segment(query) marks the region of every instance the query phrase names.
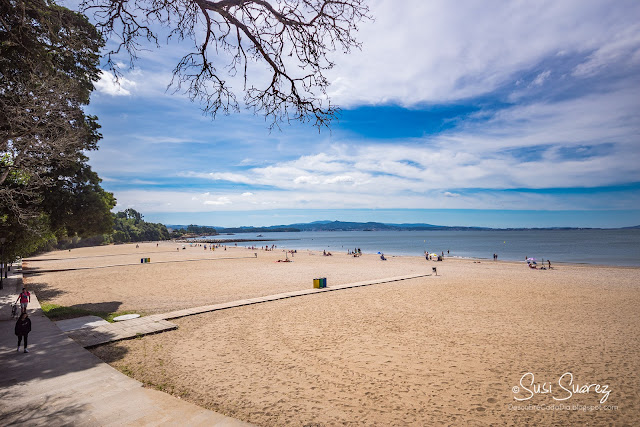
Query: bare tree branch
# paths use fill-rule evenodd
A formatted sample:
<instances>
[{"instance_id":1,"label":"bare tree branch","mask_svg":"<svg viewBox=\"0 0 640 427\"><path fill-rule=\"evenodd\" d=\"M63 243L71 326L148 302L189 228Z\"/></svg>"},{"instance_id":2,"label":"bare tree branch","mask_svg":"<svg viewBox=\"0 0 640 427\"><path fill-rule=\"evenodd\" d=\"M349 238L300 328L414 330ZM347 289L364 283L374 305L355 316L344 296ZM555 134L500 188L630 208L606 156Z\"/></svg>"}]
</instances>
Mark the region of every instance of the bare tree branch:
<instances>
[{"instance_id":1,"label":"bare tree branch","mask_svg":"<svg viewBox=\"0 0 640 427\"><path fill-rule=\"evenodd\" d=\"M328 126L339 110L328 101L327 92L329 82L324 73L334 66L328 55L336 51L349 52L354 48L360 48L360 44L355 38L358 24L365 19L370 19L365 0L172 0L85 0L82 5L84 11L93 13L104 36L118 41L118 46L107 54L107 62L117 76L121 74L113 59L124 50L132 63L136 60L143 38L158 45L157 28L162 27L169 29L169 38L190 39L194 45L194 51L183 56L174 69L171 86L203 104L203 110L214 117L220 112L239 111L240 107L235 91L228 80L236 75L239 67L243 74L243 104L257 114L261 114L271 121L271 128L289 120L312 121L318 127ZM249 75L250 63L263 64L270 70L271 77L264 83Z\"/></svg>"}]
</instances>

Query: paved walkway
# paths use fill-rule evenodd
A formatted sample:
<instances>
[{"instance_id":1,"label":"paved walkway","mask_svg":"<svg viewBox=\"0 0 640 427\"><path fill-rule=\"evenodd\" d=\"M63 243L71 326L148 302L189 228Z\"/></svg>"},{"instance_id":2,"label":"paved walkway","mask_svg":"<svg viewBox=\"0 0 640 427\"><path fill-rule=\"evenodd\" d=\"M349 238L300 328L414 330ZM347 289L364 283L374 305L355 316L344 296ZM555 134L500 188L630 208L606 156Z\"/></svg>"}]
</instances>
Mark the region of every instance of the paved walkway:
<instances>
[{"instance_id":1,"label":"paved walkway","mask_svg":"<svg viewBox=\"0 0 640 427\"><path fill-rule=\"evenodd\" d=\"M30 353L16 352L15 321L10 318L10 301L15 301L22 285L20 271L13 271L0 294L0 419L2 425L57 426L69 425L86 426L181 426L185 425L206 426L248 426L248 424L209 410L204 409L164 393L143 387L141 383L126 376L100 360L69 338L42 313L34 295L29 310L33 329L29 336Z\"/></svg>"},{"instance_id":2,"label":"paved walkway","mask_svg":"<svg viewBox=\"0 0 640 427\"><path fill-rule=\"evenodd\" d=\"M120 340L134 338L138 336L145 335L177 329L177 325L162 319L156 315L152 316L147 316L125 321L104 324L96 326L89 326L68 331L66 334L85 348Z\"/></svg>"},{"instance_id":3,"label":"paved walkway","mask_svg":"<svg viewBox=\"0 0 640 427\"><path fill-rule=\"evenodd\" d=\"M273 301L281 299L334 291L377 284L395 282L428 276L432 274L415 274L384 279L357 282L318 289L314 288L277 294L266 296L192 308L142 317L131 320L95 326L88 326L68 331L67 335L84 347L90 347L115 341L133 338L143 335L167 331L178 328L175 324L168 322L168 320L215 311Z\"/></svg>"},{"instance_id":4,"label":"paved walkway","mask_svg":"<svg viewBox=\"0 0 640 427\"><path fill-rule=\"evenodd\" d=\"M24 275L38 275L44 273L63 272L67 271L88 270L107 268L122 267L137 265L149 265L144 263L134 262L133 263L117 264L112 264L100 266L84 267L75 267L51 269L42 269L30 267L27 271L24 271ZM244 259L253 259L257 258L257 255L254 256L238 257L203 258L199 258L180 260L158 261L152 262L155 264L178 263L187 262L210 261Z\"/></svg>"}]
</instances>

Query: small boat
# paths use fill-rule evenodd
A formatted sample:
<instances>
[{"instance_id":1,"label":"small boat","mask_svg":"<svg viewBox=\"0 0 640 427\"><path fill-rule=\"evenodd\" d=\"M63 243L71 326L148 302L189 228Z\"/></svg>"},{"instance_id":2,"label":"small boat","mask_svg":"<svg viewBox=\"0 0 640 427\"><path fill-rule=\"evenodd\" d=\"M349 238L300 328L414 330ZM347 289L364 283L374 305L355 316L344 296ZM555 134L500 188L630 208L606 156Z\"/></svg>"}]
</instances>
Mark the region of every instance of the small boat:
<instances>
[{"instance_id":1,"label":"small boat","mask_svg":"<svg viewBox=\"0 0 640 427\"><path fill-rule=\"evenodd\" d=\"M258 235L256 236L258 237L264 237L264 236L260 234Z\"/></svg>"}]
</instances>

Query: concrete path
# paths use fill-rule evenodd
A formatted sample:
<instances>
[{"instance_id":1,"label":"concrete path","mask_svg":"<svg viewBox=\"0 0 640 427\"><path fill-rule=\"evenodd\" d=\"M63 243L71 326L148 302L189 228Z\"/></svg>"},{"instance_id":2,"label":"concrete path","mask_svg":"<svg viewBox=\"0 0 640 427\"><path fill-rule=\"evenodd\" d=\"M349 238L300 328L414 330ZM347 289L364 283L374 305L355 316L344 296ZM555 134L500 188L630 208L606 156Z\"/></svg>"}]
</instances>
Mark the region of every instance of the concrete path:
<instances>
[{"instance_id":1,"label":"concrete path","mask_svg":"<svg viewBox=\"0 0 640 427\"><path fill-rule=\"evenodd\" d=\"M42 313L34 295L29 310L33 330L29 335L29 353L16 352L17 339L14 334L15 320L11 319L9 301L15 301L22 285L20 272L13 271L0 294L0 417L1 425L56 426L72 425L83 426L192 426L248 426L248 424L209 410L204 409L164 393L143 387L141 383L124 375L97 358L69 338Z\"/></svg>"},{"instance_id":2,"label":"concrete path","mask_svg":"<svg viewBox=\"0 0 640 427\"><path fill-rule=\"evenodd\" d=\"M177 329L177 325L169 322L154 315L115 323L108 323L95 326L88 326L67 332L67 335L84 347L90 347L120 340L134 338L138 336L145 335Z\"/></svg>"},{"instance_id":3,"label":"concrete path","mask_svg":"<svg viewBox=\"0 0 640 427\"><path fill-rule=\"evenodd\" d=\"M89 316L84 316L76 318L54 321L54 324L64 332L67 332L88 327L91 327L103 325L107 325L110 323L100 317L91 315Z\"/></svg>"},{"instance_id":4,"label":"concrete path","mask_svg":"<svg viewBox=\"0 0 640 427\"><path fill-rule=\"evenodd\" d=\"M24 271L23 275L38 275L44 273L50 273L71 271L88 270L108 268L123 267L137 265L148 265L152 263L132 262L134 263L116 264L112 264L100 266L84 267L74 267L50 269L41 269L37 267L30 267ZM153 264L182 263L187 262L213 261L243 259L253 259L257 258L257 254L256 256L236 257L205 258L199 258L180 260L158 261L153 262Z\"/></svg>"},{"instance_id":5,"label":"concrete path","mask_svg":"<svg viewBox=\"0 0 640 427\"><path fill-rule=\"evenodd\" d=\"M377 284L395 282L428 276L432 274L415 274L411 275L357 282L318 289L314 288L266 296L186 309L148 316L121 322L76 328L66 334L84 347L90 347L120 340L134 338L138 336L176 329L178 325L168 322L168 320L215 311L273 301L281 299L334 291Z\"/></svg>"}]
</instances>

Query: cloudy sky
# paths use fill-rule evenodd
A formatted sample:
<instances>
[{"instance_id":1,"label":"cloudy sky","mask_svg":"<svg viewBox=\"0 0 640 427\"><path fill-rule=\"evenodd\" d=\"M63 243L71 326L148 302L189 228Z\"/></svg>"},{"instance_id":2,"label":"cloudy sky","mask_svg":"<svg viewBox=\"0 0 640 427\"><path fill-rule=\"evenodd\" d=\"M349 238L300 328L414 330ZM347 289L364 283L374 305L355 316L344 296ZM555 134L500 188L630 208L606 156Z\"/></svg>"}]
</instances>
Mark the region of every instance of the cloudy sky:
<instances>
[{"instance_id":1,"label":"cloudy sky","mask_svg":"<svg viewBox=\"0 0 640 427\"><path fill-rule=\"evenodd\" d=\"M270 132L264 118L245 112L211 119L202 115L198 104L165 91L177 60L192 46L177 43L143 52L134 69L126 69L118 86L106 72L96 86L88 112L98 115L104 136L98 152L90 153L92 166L104 180L103 186L118 198L118 210L133 206L149 219L170 224L243 225L268 225L328 219L395 222L425 222L444 225L521 226L627 226L640 224L640 3L636 1L473 1L373 0L369 2L375 21L362 23L358 37L363 50L331 56L338 64L329 74L331 100L343 108L339 122L320 132L310 124L292 124Z\"/></svg>"}]
</instances>

